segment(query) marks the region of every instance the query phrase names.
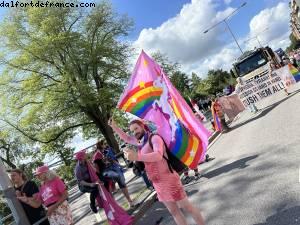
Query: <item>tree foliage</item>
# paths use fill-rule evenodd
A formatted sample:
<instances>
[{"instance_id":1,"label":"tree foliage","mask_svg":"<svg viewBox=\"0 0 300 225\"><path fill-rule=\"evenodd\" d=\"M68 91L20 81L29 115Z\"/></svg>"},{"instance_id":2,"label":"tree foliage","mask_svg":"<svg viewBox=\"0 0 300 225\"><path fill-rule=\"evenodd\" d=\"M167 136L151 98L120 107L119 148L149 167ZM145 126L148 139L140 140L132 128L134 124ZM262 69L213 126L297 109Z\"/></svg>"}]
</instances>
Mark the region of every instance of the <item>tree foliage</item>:
<instances>
[{"instance_id":1,"label":"tree foliage","mask_svg":"<svg viewBox=\"0 0 300 225\"><path fill-rule=\"evenodd\" d=\"M33 142L32 142L23 136L13 131L14 130L5 126L1 128L0 133L0 159L5 163L7 167L11 168L15 168L19 166L21 161L25 159L29 156L33 154L32 153L33 147L32 149Z\"/></svg>"},{"instance_id":2,"label":"tree foliage","mask_svg":"<svg viewBox=\"0 0 300 225\"><path fill-rule=\"evenodd\" d=\"M46 144L59 140L54 149L69 139L60 140L68 132L75 132L86 127L90 130L99 130L107 140L109 144L118 150L118 145L107 122L121 92L125 81L128 76L127 68L131 47L125 42L119 41L121 37L126 36L132 27L132 21L125 16L120 16L113 12L111 5L106 2L100 2L95 9L85 10L81 8L34 8L30 7L13 9L2 24L0 33L2 54L1 61L4 71L0 79L1 115L5 122L32 140L41 143Z\"/></svg>"},{"instance_id":3,"label":"tree foliage","mask_svg":"<svg viewBox=\"0 0 300 225\"><path fill-rule=\"evenodd\" d=\"M290 41L291 41L290 46L287 47L286 52L289 52L294 50L300 48L300 41L296 39L294 35L293 34L292 32L289 37Z\"/></svg>"}]
</instances>

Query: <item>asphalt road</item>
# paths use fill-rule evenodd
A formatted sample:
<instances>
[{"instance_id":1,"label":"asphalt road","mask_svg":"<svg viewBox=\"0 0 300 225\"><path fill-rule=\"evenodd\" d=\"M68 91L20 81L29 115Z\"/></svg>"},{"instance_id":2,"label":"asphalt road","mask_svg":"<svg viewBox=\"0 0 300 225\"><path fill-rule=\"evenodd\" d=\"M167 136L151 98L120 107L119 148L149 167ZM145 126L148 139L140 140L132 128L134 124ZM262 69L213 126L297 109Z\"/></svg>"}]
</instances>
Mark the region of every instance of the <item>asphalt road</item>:
<instances>
[{"instance_id":1,"label":"asphalt road","mask_svg":"<svg viewBox=\"0 0 300 225\"><path fill-rule=\"evenodd\" d=\"M217 159L199 166L203 176L199 181L191 183L185 187L191 201L200 208L208 225L300 225L300 98L300 92L295 92L287 98L283 92L270 97L259 104L260 112L254 115L247 111L243 113L240 118L231 125L233 129L228 133L221 135L209 149L209 154ZM136 225L174 225L175 223L165 207L157 201L152 207ZM189 216L188 221L190 225L195 224Z\"/></svg>"}]
</instances>

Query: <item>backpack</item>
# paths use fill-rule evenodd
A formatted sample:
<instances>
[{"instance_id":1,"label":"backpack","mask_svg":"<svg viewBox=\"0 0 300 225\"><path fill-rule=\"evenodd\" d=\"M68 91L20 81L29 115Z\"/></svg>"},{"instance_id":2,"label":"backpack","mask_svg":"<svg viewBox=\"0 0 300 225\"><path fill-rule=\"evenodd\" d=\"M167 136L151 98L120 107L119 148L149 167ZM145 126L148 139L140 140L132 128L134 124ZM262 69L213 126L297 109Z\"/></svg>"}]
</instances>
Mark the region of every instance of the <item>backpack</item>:
<instances>
[{"instance_id":1,"label":"backpack","mask_svg":"<svg viewBox=\"0 0 300 225\"><path fill-rule=\"evenodd\" d=\"M155 135L157 135L161 137L164 143L166 149L167 157L164 155L163 154L163 158L167 161L170 172L173 173L175 171L179 174L183 173L187 168L187 166L175 156L173 155L167 146L164 140L160 135L156 134L150 134L149 140L149 144L152 149L153 149L152 138Z\"/></svg>"}]
</instances>

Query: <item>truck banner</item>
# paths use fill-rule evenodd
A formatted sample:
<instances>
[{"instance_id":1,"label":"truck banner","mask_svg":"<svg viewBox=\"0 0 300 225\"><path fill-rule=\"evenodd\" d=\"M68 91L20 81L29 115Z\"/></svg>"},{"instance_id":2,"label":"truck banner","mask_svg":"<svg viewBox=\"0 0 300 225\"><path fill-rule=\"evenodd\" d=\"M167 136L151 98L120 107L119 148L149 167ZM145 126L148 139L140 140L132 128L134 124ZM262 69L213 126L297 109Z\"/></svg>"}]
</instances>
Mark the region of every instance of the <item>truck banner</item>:
<instances>
[{"instance_id":1,"label":"truck banner","mask_svg":"<svg viewBox=\"0 0 300 225\"><path fill-rule=\"evenodd\" d=\"M296 81L290 70L288 65L281 68L265 74L249 82L243 82L242 84L238 84L235 91L238 95L244 106L246 107L274 94L283 90L296 83Z\"/></svg>"}]
</instances>

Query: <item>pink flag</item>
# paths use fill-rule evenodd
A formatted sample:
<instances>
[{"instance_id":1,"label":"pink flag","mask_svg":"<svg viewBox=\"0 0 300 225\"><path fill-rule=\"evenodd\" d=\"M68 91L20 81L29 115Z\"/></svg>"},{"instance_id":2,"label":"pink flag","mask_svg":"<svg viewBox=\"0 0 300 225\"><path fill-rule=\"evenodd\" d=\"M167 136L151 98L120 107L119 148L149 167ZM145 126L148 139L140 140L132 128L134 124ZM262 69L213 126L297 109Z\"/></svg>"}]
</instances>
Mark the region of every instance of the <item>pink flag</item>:
<instances>
[{"instance_id":1,"label":"pink flag","mask_svg":"<svg viewBox=\"0 0 300 225\"><path fill-rule=\"evenodd\" d=\"M103 185L99 185L99 191L101 198L98 195L97 200L97 202L99 206L99 207L103 207L107 217L107 219L110 225L132 225L133 223L134 218L133 217L128 215L126 211L117 204L113 197L106 189ZM88 161L88 168L92 183L93 182L99 182L99 180L94 169Z\"/></svg>"},{"instance_id":2,"label":"pink flag","mask_svg":"<svg viewBox=\"0 0 300 225\"><path fill-rule=\"evenodd\" d=\"M126 88L118 103L118 107L123 110L131 113L141 118L155 123L158 132L164 139L172 153L184 163L191 168L196 168L200 160L204 159L210 133L195 116L191 109L180 94L174 87L167 76L162 70L158 64L143 51L139 57L132 75Z\"/></svg>"}]
</instances>

